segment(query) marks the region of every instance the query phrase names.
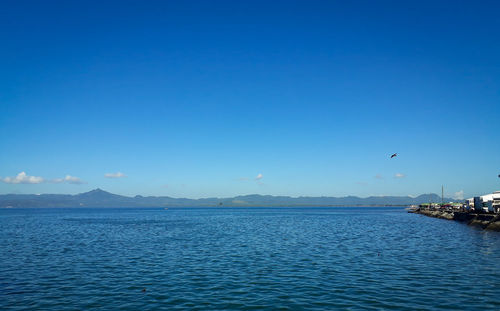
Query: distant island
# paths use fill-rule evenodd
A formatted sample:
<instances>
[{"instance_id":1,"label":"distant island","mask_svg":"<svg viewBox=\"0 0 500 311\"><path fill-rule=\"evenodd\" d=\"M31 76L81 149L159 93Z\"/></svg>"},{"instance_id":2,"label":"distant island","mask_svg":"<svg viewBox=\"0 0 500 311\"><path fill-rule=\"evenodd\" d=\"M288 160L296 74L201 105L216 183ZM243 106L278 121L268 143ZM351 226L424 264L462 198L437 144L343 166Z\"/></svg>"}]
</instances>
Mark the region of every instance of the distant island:
<instances>
[{"instance_id":1,"label":"distant island","mask_svg":"<svg viewBox=\"0 0 500 311\"><path fill-rule=\"evenodd\" d=\"M83 207L179 207L317 207L340 206L401 206L416 205L431 202L441 202L441 197L436 194L424 194L416 197L404 196L373 196L362 198L356 196L336 197L297 197L262 195L253 194L226 198L203 198L199 199L175 198L164 196L139 196L130 197L110 193L100 189L96 189L88 192L74 195L52 194L10 194L0 195L0 208L44 208ZM446 197L444 201L454 201Z\"/></svg>"}]
</instances>

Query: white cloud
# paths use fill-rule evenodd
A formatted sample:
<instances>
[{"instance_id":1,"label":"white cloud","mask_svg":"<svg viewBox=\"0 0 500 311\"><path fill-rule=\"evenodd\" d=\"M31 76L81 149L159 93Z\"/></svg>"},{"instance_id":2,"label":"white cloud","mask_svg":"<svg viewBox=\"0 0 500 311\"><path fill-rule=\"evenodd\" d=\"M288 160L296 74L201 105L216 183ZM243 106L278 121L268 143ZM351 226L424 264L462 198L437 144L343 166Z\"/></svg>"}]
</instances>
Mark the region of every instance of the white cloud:
<instances>
[{"instance_id":1,"label":"white cloud","mask_svg":"<svg viewBox=\"0 0 500 311\"><path fill-rule=\"evenodd\" d=\"M22 183L23 184L36 184L43 183L45 180L41 177L35 176L31 176L27 175L24 171L15 176L16 177L6 177L1 180L5 183L18 184Z\"/></svg>"},{"instance_id":2,"label":"white cloud","mask_svg":"<svg viewBox=\"0 0 500 311\"><path fill-rule=\"evenodd\" d=\"M120 172L115 172L117 173L106 173L104 176L104 177L109 178L122 178L127 177L126 175Z\"/></svg>"},{"instance_id":3,"label":"white cloud","mask_svg":"<svg viewBox=\"0 0 500 311\"><path fill-rule=\"evenodd\" d=\"M397 173L393 176L396 178L403 178L407 175L401 173Z\"/></svg>"},{"instance_id":4,"label":"white cloud","mask_svg":"<svg viewBox=\"0 0 500 311\"><path fill-rule=\"evenodd\" d=\"M59 178L51 180L52 183L63 183L78 184L82 184L86 183L84 182L79 178L74 176L69 175L67 175L63 178Z\"/></svg>"},{"instance_id":5,"label":"white cloud","mask_svg":"<svg viewBox=\"0 0 500 311\"><path fill-rule=\"evenodd\" d=\"M63 178L50 179L44 179L43 177L27 175L25 172L20 172L17 176L13 177L6 177L0 180L5 183L18 184L29 184L52 183L64 183L77 184L81 184L85 183L79 178L71 175L67 175Z\"/></svg>"},{"instance_id":6,"label":"white cloud","mask_svg":"<svg viewBox=\"0 0 500 311\"><path fill-rule=\"evenodd\" d=\"M235 180L243 182L255 180L257 183L261 183L261 181L263 178L263 174L259 173L258 175L253 178L246 177L242 177L235 179Z\"/></svg>"},{"instance_id":7,"label":"white cloud","mask_svg":"<svg viewBox=\"0 0 500 311\"><path fill-rule=\"evenodd\" d=\"M457 200L463 200L464 198L464 191L462 190L459 191L454 193L453 198Z\"/></svg>"}]
</instances>

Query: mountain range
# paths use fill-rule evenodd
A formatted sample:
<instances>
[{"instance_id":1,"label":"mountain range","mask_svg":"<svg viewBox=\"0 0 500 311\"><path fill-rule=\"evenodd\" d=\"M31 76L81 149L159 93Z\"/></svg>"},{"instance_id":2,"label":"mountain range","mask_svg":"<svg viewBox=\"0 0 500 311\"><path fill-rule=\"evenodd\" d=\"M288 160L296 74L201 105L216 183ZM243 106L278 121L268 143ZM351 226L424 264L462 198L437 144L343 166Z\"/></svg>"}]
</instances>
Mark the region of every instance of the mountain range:
<instances>
[{"instance_id":1,"label":"mountain range","mask_svg":"<svg viewBox=\"0 0 500 311\"><path fill-rule=\"evenodd\" d=\"M356 196L336 197L297 197L262 195L253 194L226 198L204 198L200 199L174 198L166 196L139 196L130 197L110 193L100 189L96 189L91 191L74 195L54 194L10 194L0 195L0 208L36 208L59 207L220 207L224 206L239 207L289 207L352 206L401 206L433 202L441 202L441 197L436 194L424 194L416 197L404 196L373 196L362 198ZM450 198L444 198L445 203L454 200Z\"/></svg>"}]
</instances>

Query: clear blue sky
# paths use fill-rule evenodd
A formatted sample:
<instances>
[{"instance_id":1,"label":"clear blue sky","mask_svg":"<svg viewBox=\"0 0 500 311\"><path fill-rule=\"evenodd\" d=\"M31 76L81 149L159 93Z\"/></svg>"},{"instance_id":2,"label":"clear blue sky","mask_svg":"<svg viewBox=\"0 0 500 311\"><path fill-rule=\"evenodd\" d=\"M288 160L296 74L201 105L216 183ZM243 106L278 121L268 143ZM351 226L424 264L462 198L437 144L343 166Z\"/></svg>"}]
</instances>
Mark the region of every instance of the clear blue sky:
<instances>
[{"instance_id":1,"label":"clear blue sky","mask_svg":"<svg viewBox=\"0 0 500 311\"><path fill-rule=\"evenodd\" d=\"M1 1L0 14L0 193L80 193L98 187L114 193L188 197L229 196L252 193L295 196L392 195L414 195L431 192L440 193L442 183L446 194L470 196L500 190L500 28L499 1L283 1L59 1ZM399 157L388 159L397 151Z\"/></svg>"}]
</instances>

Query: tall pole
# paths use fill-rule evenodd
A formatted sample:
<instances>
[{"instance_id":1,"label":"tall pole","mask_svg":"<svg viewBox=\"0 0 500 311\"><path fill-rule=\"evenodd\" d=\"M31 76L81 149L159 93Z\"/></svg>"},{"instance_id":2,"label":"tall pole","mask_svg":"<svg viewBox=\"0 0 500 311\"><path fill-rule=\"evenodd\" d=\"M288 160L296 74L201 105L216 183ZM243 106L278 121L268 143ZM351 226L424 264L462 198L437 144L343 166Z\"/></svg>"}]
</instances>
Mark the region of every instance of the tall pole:
<instances>
[{"instance_id":1,"label":"tall pole","mask_svg":"<svg viewBox=\"0 0 500 311\"><path fill-rule=\"evenodd\" d=\"M445 205L444 204L444 185L442 185L442 202L441 206Z\"/></svg>"}]
</instances>

